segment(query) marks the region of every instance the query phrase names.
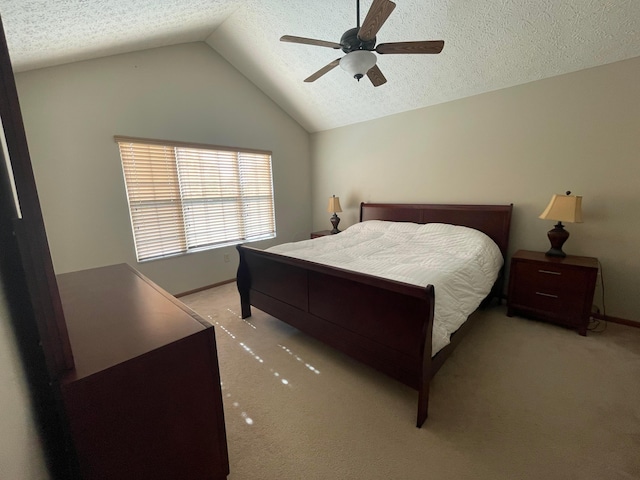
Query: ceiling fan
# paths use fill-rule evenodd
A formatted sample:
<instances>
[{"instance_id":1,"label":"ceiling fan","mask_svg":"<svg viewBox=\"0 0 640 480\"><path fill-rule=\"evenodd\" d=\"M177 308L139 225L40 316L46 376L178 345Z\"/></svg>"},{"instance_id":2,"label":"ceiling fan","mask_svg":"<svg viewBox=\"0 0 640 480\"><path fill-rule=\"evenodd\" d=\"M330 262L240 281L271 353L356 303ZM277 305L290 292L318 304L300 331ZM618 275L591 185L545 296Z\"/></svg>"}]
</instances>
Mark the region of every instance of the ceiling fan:
<instances>
[{"instance_id":1,"label":"ceiling fan","mask_svg":"<svg viewBox=\"0 0 640 480\"><path fill-rule=\"evenodd\" d=\"M360 26L360 1L356 0L357 18L357 27L347 30L342 36L339 43L287 35L280 37L281 41L286 42L313 45L343 50L346 55L331 62L304 80L306 82L313 82L339 65L359 81L365 74L375 87L386 83L386 79L376 64L377 59L373 52L380 54L437 54L441 52L444 46L444 41L417 41L386 43L376 45L376 35L397 4L389 0L374 0L364 20Z\"/></svg>"}]
</instances>

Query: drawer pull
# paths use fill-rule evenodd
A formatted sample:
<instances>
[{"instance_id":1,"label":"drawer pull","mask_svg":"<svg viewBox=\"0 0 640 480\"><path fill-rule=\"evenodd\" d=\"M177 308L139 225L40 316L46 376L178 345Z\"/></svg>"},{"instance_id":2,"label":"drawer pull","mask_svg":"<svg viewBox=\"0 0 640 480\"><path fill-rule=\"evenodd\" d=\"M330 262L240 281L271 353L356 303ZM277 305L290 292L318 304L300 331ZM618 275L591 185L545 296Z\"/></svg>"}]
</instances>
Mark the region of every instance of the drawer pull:
<instances>
[{"instance_id":1,"label":"drawer pull","mask_svg":"<svg viewBox=\"0 0 640 480\"><path fill-rule=\"evenodd\" d=\"M539 292L535 292L536 295L538 295L553 298L558 298L558 296L556 295L550 294Z\"/></svg>"},{"instance_id":2,"label":"drawer pull","mask_svg":"<svg viewBox=\"0 0 640 480\"><path fill-rule=\"evenodd\" d=\"M556 275L562 275L562 273L560 272L556 272L554 271L544 270L541 269L537 271L540 273L542 273Z\"/></svg>"}]
</instances>

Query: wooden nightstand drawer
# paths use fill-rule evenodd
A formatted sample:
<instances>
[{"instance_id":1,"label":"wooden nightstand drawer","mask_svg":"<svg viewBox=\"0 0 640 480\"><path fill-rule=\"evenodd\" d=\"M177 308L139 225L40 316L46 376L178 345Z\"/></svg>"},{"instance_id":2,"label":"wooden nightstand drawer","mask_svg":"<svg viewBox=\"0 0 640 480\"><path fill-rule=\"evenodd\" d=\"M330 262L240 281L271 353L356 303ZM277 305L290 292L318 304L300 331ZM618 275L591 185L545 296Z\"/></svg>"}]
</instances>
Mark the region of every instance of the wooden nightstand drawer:
<instances>
[{"instance_id":1,"label":"wooden nightstand drawer","mask_svg":"<svg viewBox=\"0 0 640 480\"><path fill-rule=\"evenodd\" d=\"M566 268L559 268L554 265L542 265L538 263L522 262L516 262L512 271L513 275L520 280L514 285L512 303L534 309L538 312L560 319L565 319L567 323L580 323L580 315L585 298L588 292L588 271L584 269Z\"/></svg>"},{"instance_id":2,"label":"wooden nightstand drawer","mask_svg":"<svg viewBox=\"0 0 640 480\"><path fill-rule=\"evenodd\" d=\"M580 334L585 334L591 308L598 268L598 263L596 258L568 256L564 258L547 257L541 252L519 251L512 257L508 298L508 315L511 316L516 312L576 328Z\"/></svg>"},{"instance_id":3,"label":"wooden nightstand drawer","mask_svg":"<svg viewBox=\"0 0 640 480\"><path fill-rule=\"evenodd\" d=\"M559 268L555 265L542 265L538 263L520 262L516 262L517 275L522 277L528 285L535 289L544 289L552 292L556 292L560 290L576 292L584 292L586 287L585 285L586 273L584 269L564 268Z\"/></svg>"},{"instance_id":4,"label":"wooden nightstand drawer","mask_svg":"<svg viewBox=\"0 0 640 480\"><path fill-rule=\"evenodd\" d=\"M519 306L532 310L539 314L558 320L560 320L564 323L576 324L580 323L583 300L584 297L570 294L561 290L550 290L542 288L541 289L517 288L514 294L512 305Z\"/></svg>"}]
</instances>

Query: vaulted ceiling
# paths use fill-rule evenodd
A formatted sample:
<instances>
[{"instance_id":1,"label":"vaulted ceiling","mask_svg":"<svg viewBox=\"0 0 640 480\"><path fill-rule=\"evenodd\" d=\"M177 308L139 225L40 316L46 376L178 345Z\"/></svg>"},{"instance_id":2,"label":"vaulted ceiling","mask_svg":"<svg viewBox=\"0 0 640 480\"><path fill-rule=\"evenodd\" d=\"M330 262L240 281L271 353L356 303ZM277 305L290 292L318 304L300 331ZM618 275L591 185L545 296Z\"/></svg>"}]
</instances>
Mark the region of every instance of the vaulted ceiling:
<instances>
[{"instance_id":1,"label":"vaulted ceiling","mask_svg":"<svg viewBox=\"0 0 640 480\"><path fill-rule=\"evenodd\" d=\"M423 40L445 40L445 47L439 55L379 55L377 64L387 79L386 84L375 88L366 77L358 82L338 67L310 84L302 80L345 53L330 48L279 42L284 34L337 42L345 31L356 26L356 0L0 0L0 10L14 67L17 72L149 48L204 40L311 133L368 120L634 57L640 56L640 0L394 0L397 6L377 35L377 43ZM373 0L361 0L361 20L365 15Z\"/></svg>"}]
</instances>

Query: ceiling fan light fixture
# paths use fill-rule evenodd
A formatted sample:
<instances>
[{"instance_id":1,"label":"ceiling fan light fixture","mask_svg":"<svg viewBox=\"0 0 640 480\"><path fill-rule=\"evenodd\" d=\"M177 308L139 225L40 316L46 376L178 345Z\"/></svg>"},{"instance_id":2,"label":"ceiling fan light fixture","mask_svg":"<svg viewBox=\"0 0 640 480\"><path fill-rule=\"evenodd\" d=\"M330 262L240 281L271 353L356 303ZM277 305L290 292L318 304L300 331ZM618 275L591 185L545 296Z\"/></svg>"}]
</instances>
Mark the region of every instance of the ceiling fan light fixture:
<instances>
[{"instance_id":1,"label":"ceiling fan light fixture","mask_svg":"<svg viewBox=\"0 0 640 480\"><path fill-rule=\"evenodd\" d=\"M340 59L340 66L348 73L359 81L376 63L376 56L371 51L363 50L356 50L349 53Z\"/></svg>"}]
</instances>

